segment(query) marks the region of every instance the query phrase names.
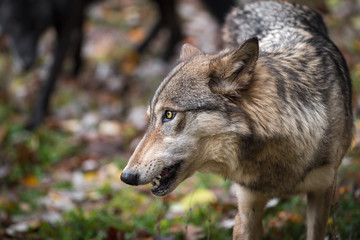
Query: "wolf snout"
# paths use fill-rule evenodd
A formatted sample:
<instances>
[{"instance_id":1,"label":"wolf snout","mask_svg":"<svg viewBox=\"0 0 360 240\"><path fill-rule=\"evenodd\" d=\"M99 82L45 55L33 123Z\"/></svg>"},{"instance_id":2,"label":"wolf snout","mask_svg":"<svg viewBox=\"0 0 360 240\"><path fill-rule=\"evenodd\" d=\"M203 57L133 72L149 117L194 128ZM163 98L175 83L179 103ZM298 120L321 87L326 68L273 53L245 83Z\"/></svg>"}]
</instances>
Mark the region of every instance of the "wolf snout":
<instances>
[{"instance_id":1,"label":"wolf snout","mask_svg":"<svg viewBox=\"0 0 360 240\"><path fill-rule=\"evenodd\" d=\"M122 173L120 178L121 180L122 181L127 184L132 185L134 186L139 185L139 175L136 173L130 170L124 170Z\"/></svg>"}]
</instances>

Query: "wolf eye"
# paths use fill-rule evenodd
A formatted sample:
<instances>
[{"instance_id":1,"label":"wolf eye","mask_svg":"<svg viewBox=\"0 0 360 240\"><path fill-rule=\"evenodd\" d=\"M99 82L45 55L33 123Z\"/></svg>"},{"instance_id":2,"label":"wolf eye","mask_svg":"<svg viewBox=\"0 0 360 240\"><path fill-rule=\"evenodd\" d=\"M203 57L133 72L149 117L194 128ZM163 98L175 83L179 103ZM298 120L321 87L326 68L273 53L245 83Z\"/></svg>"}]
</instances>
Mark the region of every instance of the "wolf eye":
<instances>
[{"instance_id":1,"label":"wolf eye","mask_svg":"<svg viewBox=\"0 0 360 240\"><path fill-rule=\"evenodd\" d=\"M176 112L167 110L166 109L163 119L164 122L172 120L175 116L176 114Z\"/></svg>"}]
</instances>

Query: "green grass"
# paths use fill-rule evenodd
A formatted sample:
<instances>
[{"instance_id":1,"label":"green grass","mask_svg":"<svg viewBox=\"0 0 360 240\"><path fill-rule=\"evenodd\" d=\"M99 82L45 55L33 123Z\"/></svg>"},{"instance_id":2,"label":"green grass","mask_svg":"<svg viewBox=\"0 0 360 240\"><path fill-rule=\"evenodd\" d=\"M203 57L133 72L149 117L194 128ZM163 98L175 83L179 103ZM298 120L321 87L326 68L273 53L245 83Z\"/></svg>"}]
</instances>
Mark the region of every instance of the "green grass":
<instances>
[{"instance_id":1,"label":"green grass","mask_svg":"<svg viewBox=\"0 0 360 240\"><path fill-rule=\"evenodd\" d=\"M4 128L6 132L6 135L3 141L3 148L2 150L7 158L12 159L11 163L12 167L11 174L6 177L4 181L9 183L18 181L29 175L34 175L38 178L41 178L44 172L48 171L51 166L67 157L74 155L80 150L81 145L73 140L70 134L60 131L53 131L44 127L39 128L37 131L33 132L26 131L19 125L11 125Z\"/></svg>"}]
</instances>

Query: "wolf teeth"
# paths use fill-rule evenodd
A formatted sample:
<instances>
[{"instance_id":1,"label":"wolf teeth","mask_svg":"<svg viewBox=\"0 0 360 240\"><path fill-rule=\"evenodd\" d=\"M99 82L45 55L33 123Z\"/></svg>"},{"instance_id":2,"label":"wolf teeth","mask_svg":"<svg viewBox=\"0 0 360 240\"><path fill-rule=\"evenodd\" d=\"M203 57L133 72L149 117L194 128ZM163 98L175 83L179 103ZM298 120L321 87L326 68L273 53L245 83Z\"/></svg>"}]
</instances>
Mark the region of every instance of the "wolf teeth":
<instances>
[{"instance_id":1,"label":"wolf teeth","mask_svg":"<svg viewBox=\"0 0 360 240\"><path fill-rule=\"evenodd\" d=\"M153 189L154 187L155 189L159 187L160 183L160 181L156 179L155 178L152 182Z\"/></svg>"},{"instance_id":2,"label":"wolf teeth","mask_svg":"<svg viewBox=\"0 0 360 240\"><path fill-rule=\"evenodd\" d=\"M153 178L152 184L153 188L155 188L159 187L160 183L161 175L158 175L154 180Z\"/></svg>"},{"instance_id":3,"label":"wolf teeth","mask_svg":"<svg viewBox=\"0 0 360 240\"><path fill-rule=\"evenodd\" d=\"M154 182L158 187L160 185L160 181L157 179L155 179Z\"/></svg>"}]
</instances>

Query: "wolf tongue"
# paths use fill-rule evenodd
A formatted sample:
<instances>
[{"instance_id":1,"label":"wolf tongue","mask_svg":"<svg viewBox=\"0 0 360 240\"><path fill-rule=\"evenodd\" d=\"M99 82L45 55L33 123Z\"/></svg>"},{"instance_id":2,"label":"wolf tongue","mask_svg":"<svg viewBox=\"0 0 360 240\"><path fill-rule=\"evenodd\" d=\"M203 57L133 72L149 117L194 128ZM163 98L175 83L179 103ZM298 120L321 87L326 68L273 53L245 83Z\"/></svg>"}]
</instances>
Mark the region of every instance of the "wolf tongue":
<instances>
[{"instance_id":1,"label":"wolf tongue","mask_svg":"<svg viewBox=\"0 0 360 240\"><path fill-rule=\"evenodd\" d=\"M168 169L166 168L164 168L161 173L161 176L162 178L166 178L168 175Z\"/></svg>"}]
</instances>

